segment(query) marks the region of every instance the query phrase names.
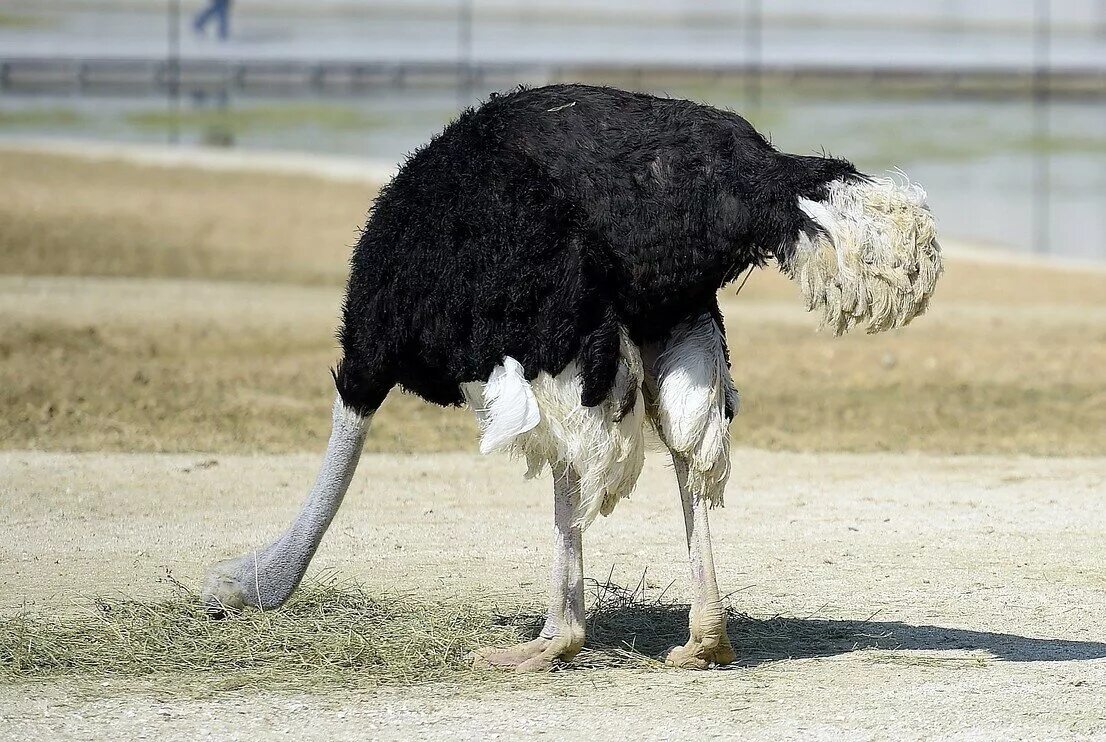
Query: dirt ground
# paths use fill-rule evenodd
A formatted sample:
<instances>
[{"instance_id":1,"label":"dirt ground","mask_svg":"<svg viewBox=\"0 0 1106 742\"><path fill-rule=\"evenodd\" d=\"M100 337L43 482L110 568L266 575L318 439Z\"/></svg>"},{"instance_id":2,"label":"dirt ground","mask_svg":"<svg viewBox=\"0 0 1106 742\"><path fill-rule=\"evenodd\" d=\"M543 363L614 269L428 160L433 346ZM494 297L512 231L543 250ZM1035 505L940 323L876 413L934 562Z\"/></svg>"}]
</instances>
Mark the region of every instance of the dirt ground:
<instances>
[{"instance_id":1,"label":"dirt ground","mask_svg":"<svg viewBox=\"0 0 1106 742\"><path fill-rule=\"evenodd\" d=\"M773 271L756 272L739 297L722 293L735 377L743 396L727 507L713 516L720 580L736 608L758 618L787 617L777 641L745 651L743 668L702 673L621 669L562 672L543 678L314 694L240 690L191 699L120 679L89 688L64 679L0 684L0 738L322 739L497 738L610 739L712 737L849 739L920 738L1106 738L1106 509L1106 270L1057 266L965 251L954 244L931 313L903 332L836 339L816 334L793 286ZM60 613L96 595L163 596L165 570L193 585L209 562L261 544L286 524L312 478L328 430L335 323L348 250L374 191L368 185L295 176L219 172L0 151L0 618L25 609ZM394 393L377 416L352 490L313 565L381 590L415 590L422 598L511 610L539 605L546 585L550 482L523 482L518 462L475 456L472 417ZM686 599L681 525L671 474L653 454L636 496L586 536L586 575L634 585L645 569L648 591Z\"/></svg>"},{"instance_id":2,"label":"dirt ground","mask_svg":"<svg viewBox=\"0 0 1106 742\"><path fill-rule=\"evenodd\" d=\"M1106 736L1106 585L1100 568L1106 558L1106 460L784 453L738 450L727 505L712 516L720 582L738 608L762 619L782 613L806 639L797 645L786 636L741 669L703 672L620 670L562 672L534 680L421 686L319 695L239 691L189 701L116 680L80 694L64 681L0 686L0 738L268 739L278 735L304 739L521 738L612 740L692 737L860 739L915 738L1057 739ZM3 611L23 601L38 610L83 596L125 593L152 598L168 589L158 580L167 568L184 581L195 581L207 562L254 546L284 527L315 470L314 455L198 457L185 455L0 453L0 496L13 537L0 544ZM506 606L541 602L548 559L549 481L523 482L520 463L468 454L367 455L315 564L375 587L418 590L427 598ZM586 574L633 583L647 567L649 589L686 596L681 527L672 477L653 455L638 492L586 534ZM834 639L842 625L860 631L866 648L854 650Z\"/></svg>"}]
</instances>

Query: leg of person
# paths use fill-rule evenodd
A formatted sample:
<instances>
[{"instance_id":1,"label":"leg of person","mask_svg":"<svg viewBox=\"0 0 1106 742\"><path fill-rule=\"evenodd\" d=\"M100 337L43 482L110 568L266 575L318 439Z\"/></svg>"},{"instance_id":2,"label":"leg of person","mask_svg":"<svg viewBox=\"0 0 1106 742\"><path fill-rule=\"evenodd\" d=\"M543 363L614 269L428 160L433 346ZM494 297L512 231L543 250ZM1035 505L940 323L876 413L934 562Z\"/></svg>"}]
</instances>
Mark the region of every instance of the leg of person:
<instances>
[{"instance_id":1,"label":"leg of person","mask_svg":"<svg viewBox=\"0 0 1106 742\"><path fill-rule=\"evenodd\" d=\"M194 16L193 23L193 27L196 33L203 33L208 23L215 12L216 4L214 0L202 9Z\"/></svg>"},{"instance_id":2,"label":"leg of person","mask_svg":"<svg viewBox=\"0 0 1106 742\"><path fill-rule=\"evenodd\" d=\"M549 602L546 621L537 639L508 648L484 648L475 653L475 666L511 667L521 672L550 670L555 660L567 661L576 655L583 646L585 638L585 623L583 589L582 528L574 524L579 496L578 475L565 465L554 470L554 555L549 594Z\"/></svg>"},{"instance_id":3,"label":"leg of person","mask_svg":"<svg viewBox=\"0 0 1106 742\"><path fill-rule=\"evenodd\" d=\"M230 0L216 0L218 19L218 31L220 40L224 41L229 37L230 7Z\"/></svg>"}]
</instances>

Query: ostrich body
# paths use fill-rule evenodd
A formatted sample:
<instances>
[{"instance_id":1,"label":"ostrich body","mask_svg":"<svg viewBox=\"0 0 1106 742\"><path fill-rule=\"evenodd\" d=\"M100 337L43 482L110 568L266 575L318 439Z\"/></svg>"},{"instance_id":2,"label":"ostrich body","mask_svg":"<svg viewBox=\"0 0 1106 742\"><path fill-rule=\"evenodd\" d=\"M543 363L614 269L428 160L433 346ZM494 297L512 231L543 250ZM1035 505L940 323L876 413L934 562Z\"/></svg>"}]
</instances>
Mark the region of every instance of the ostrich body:
<instances>
[{"instance_id":1,"label":"ostrich body","mask_svg":"<svg viewBox=\"0 0 1106 742\"><path fill-rule=\"evenodd\" d=\"M378 197L352 257L340 336L343 356L337 367L332 434L320 474L294 524L270 546L215 566L206 579L203 596L210 605L276 607L295 589L349 485L372 416L394 386L441 405L469 404L481 425L481 452L508 449L526 457L530 477L549 467L554 479L554 556L547 621L538 638L521 646L478 652L481 662L525 670L545 669L576 654L585 641L581 533L598 514L608 514L634 487L644 459L643 427L649 419L672 456L682 503L694 587L688 643L667 656L673 666L701 667L733 661L710 546L708 509L721 503L729 469L728 424L738 409L716 292L747 269L774 261L798 282L806 304L837 334L865 322L871 332L904 325L924 310L942 266L932 220L919 187L861 175L847 160L780 153L739 115L688 102L583 85L558 85L503 94L461 116L410 158Z\"/></svg>"}]
</instances>

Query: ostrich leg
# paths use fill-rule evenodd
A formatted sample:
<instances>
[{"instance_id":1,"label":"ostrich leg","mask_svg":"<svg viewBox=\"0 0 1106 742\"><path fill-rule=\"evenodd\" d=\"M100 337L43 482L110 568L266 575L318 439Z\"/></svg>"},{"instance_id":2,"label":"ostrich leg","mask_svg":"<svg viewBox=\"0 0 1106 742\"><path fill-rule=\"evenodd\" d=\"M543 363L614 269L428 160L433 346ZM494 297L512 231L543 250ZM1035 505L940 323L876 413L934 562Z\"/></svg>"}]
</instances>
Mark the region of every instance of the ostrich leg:
<instances>
[{"instance_id":1,"label":"ostrich leg","mask_svg":"<svg viewBox=\"0 0 1106 742\"><path fill-rule=\"evenodd\" d=\"M504 649L486 648L475 652L475 665L513 668L520 672L549 670L555 660L569 660L577 654L584 644L585 625L583 590L582 529L574 523L579 495L578 476L568 466L554 469L554 551L547 617L539 636L534 640Z\"/></svg>"},{"instance_id":2,"label":"ostrich leg","mask_svg":"<svg viewBox=\"0 0 1106 742\"><path fill-rule=\"evenodd\" d=\"M677 327L663 343L646 348L643 354L648 370L643 390L650 415L671 454L679 486L693 586L693 599L690 611L690 637L686 644L671 651L665 661L671 666L700 668L732 662L735 657L726 634L725 617L717 584L707 514L712 503L720 503L729 472L729 422L740 404L729 374L721 322L714 315L705 314Z\"/></svg>"},{"instance_id":3,"label":"ostrich leg","mask_svg":"<svg viewBox=\"0 0 1106 742\"><path fill-rule=\"evenodd\" d=\"M726 632L726 620L716 579L708 520L709 505L704 499L695 497L687 486L688 464L679 455L674 453L673 460L680 490L693 587L693 598L689 614L690 637L685 645L674 648L666 658L666 663L673 666L703 670L712 664L727 664L736 659Z\"/></svg>"}]
</instances>

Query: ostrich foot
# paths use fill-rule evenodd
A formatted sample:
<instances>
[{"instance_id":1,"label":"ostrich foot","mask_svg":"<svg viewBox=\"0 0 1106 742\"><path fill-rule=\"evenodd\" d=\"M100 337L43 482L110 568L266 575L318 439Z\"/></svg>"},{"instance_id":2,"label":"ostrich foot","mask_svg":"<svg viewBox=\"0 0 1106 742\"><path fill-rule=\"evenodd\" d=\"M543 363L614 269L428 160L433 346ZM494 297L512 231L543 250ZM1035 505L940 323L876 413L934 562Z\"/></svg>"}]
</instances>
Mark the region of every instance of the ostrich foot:
<instances>
[{"instance_id":1,"label":"ostrich foot","mask_svg":"<svg viewBox=\"0 0 1106 742\"><path fill-rule=\"evenodd\" d=\"M540 637L531 641L505 648L487 647L474 652L473 668L492 668L513 669L518 672L543 672L551 670L555 661L568 661L578 653L584 642L583 633L578 635L558 636L551 638Z\"/></svg>"},{"instance_id":2,"label":"ostrich foot","mask_svg":"<svg viewBox=\"0 0 1106 742\"><path fill-rule=\"evenodd\" d=\"M476 650L473 654L475 667L516 668L523 663L541 654L550 645L551 639L538 638L531 641L504 648L487 647Z\"/></svg>"},{"instance_id":3,"label":"ostrich foot","mask_svg":"<svg viewBox=\"0 0 1106 742\"><path fill-rule=\"evenodd\" d=\"M713 666L727 665L733 662L736 658L723 625L719 630L697 638L693 637L684 645L671 649L665 660L666 665L686 669L707 669Z\"/></svg>"}]
</instances>

